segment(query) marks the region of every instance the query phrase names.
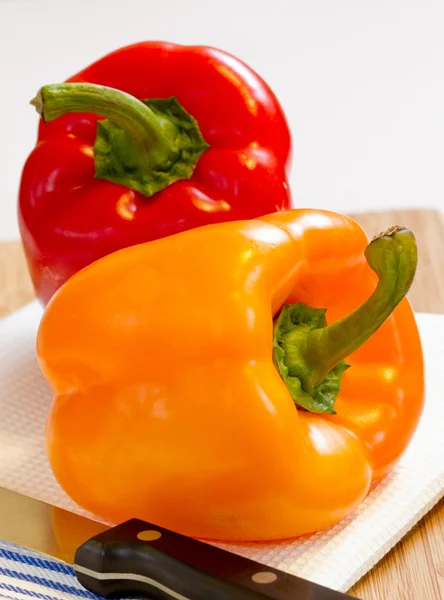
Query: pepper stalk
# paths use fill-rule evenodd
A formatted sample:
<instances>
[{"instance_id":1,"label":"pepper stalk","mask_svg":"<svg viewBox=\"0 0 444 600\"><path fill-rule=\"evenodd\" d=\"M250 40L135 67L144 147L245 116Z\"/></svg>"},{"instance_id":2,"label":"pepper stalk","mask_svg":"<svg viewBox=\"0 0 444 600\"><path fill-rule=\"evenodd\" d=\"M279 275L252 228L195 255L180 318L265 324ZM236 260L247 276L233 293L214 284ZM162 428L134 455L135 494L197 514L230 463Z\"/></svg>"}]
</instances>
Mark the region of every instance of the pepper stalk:
<instances>
[{"instance_id":1,"label":"pepper stalk","mask_svg":"<svg viewBox=\"0 0 444 600\"><path fill-rule=\"evenodd\" d=\"M343 361L366 342L388 318L407 293L413 281L417 264L417 245L412 231L396 225L373 239L366 249L365 254L368 264L378 276L379 282L374 292L361 306L345 317L327 325L325 309L314 308L302 303L285 306L276 322L274 336L274 361L296 404L313 412L334 414L334 404L340 389L342 375L349 366Z\"/></svg>"},{"instance_id":2,"label":"pepper stalk","mask_svg":"<svg viewBox=\"0 0 444 600\"><path fill-rule=\"evenodd\" d=\"M175 97L160 99L140 100L120 90L88 83L64 83L43 86L31 103L45 122L50 122L68 113L93 113L106 119L97 122L97 135L94 146L95 176L131 188L149 197L178 180L190 178L200 157L209 147L202 135L197 122L179 103Z\"/></svg>"}]
</instances>

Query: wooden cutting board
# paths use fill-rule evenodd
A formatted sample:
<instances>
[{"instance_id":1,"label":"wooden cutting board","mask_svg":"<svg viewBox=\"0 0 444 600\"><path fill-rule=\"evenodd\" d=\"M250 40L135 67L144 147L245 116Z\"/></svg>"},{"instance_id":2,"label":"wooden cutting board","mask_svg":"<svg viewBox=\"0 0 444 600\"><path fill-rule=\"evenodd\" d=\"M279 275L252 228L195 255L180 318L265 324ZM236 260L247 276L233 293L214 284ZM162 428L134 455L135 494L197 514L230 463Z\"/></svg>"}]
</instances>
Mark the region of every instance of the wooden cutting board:
<instances>
[{"instance_id":1,"label":"wooden cutting board","mask_svg":"<svg viewBox=\"0 0 444 600\"><path fill-rule=\"evenodd\" d=\"M444 500L442 500L399 544L350 590L351 594L364 600L444 600ZM393 225L403 225L413 230L417 238L419 253L418 273L408 297L416 311L444 313L444 218L438 211L410 210L354 215L355 219L361 224L370 236L377 234ZM0 318L32 300L34 296L20 244L16 242L0 242Z\"/></svg>"}]
</instances>

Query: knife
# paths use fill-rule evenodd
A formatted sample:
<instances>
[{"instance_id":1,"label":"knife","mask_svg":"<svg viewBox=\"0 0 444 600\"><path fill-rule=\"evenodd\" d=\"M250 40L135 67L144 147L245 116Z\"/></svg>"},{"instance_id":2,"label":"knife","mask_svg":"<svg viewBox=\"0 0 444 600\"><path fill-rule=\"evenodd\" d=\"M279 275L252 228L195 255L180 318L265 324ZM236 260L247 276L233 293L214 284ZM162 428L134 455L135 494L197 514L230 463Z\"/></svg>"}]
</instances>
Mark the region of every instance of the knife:
<instances>
[{"instance_id":1,"label":"knife","mask_svg":"<svg viewBox=\"0 0 444 600\"><path fill-rule=\"evenodd\" d=\"M333 600L347 599L352 597L300 578L141 520L133 519L115 527L111 527L0 487L0 538L34 550L71 564L80 584L91 592L107 597L135 595L161 600Z\"/></svg>"}]
</instances>

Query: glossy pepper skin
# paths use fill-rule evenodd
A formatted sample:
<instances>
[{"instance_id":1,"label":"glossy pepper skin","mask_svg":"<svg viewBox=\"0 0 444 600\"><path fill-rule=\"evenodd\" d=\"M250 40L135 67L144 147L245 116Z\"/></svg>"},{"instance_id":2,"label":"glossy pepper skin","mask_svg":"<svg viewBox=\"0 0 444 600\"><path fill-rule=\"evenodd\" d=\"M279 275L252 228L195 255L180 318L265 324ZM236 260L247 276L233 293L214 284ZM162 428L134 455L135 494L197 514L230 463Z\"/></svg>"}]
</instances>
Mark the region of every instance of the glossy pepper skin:
<instances>
[{"instance_id":1,"label":"glossy pepper skin","mask_svg":"<svg viewBox=\"0 0 444 600\"><path fill-rule=\"evenodd\" d=\"M268 540L292 537L334 525L355 509L367 494L371 484L390 471L407 446L422 412L424 386L422 352L414 317L408 301L404 299L371 338L346 358L351 367L345 372L333 414L307 412L295 404L273 360L273 319L285 304L301 303L326 308L328 323L337 323L372 295L378 279L363 255L368 242L363 230L349 218L325 211L295 210L273 214L260 219L213 225L117 252L84 269L63 286L48 305L39 330L37 346L40 365L55 394L48 422L48 450L51 466L60 484L79 505L110 521L119 522L130 517L144 518L191 536L227 540ZM396 286L409 259L407 251L400 252L400 270L392 270L386 281ZM404 231L377 243L401 247ZM383 271L391 263L383 253Z\"/></svg>"},{"instance_id":2,"label":"glossy pepper skin","mask_svg":"<svg viewBox=\"0 0 444 600\"><path fill-rule=\"evenodd\" d=\"M46 122L40 121L37 145L26 162L22 176L19 203L19 224L30 271L38 297L45 304L60 285L76 272L93 261L116 250L207 224L255 217L290 207L290 196L287 182L291 145L289 130L279 103L265 82L241 61L219 50L206 47L189 47L157 42L147 42L123 48L101 59L68 80L72 83L88 82L124 91L140 100L175 97L181 105L195 120L208 147L199 158L190 178L173 182L149 197L126 185L95 177L95 145L98 114L69 112L66 103L59 118L52 120L63 99L52 98ZM95 106L84 101L84 106ZM151 144L148 133L146 143Z\"/></svg>"}]
</instances>

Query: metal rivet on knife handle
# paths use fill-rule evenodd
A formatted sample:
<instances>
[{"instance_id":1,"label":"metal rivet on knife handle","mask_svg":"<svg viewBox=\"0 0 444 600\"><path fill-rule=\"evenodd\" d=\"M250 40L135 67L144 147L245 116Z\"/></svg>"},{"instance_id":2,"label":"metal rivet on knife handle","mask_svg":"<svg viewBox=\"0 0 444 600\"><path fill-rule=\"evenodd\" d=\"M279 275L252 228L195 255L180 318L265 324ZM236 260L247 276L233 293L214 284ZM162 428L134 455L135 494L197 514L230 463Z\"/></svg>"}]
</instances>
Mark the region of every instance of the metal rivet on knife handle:
<instances>
[{"instance_id":1,"label":"metal rivet on knife handle","mask_svg":"<svg viewBox=\"0 0 444 600\"><path fill-rule=\"evenodd\" d=\"M137 534L137 538L142 541L154 541L160 538L162 534L158 531L154 530L146 530L142 531Z\"/></svg>"},{"instance_id":2,"label":"metal rivet on knife handle","mask_svg":"<svg viewBox=\"0 0 444 600\"><path fill-rule=\"evenodd\" d=\"M272 583L277 580L277 576L275 573L267 571L261 571L263 572L258 572L252 575L251 579L256 583L261 584L267 584Z\"/></svg>"}]
</instances>

